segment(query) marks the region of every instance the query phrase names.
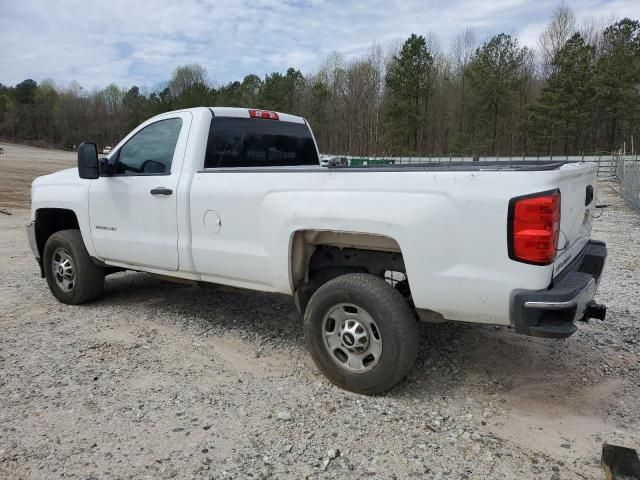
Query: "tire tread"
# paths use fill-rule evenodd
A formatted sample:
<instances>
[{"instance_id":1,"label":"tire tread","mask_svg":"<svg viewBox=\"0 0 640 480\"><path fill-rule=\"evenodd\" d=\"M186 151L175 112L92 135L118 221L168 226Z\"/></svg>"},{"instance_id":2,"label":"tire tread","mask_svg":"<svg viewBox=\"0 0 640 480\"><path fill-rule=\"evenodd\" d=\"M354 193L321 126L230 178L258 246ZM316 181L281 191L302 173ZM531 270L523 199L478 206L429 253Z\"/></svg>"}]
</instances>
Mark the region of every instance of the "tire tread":
<instances>
[{"instance_id":1,"label":"tire tread","mask_svg":"<svg viewBox=\"0 0 640 480\"><path fill-rule=\"evenodd\" d=\"M80 231L75 229L57 231L49 237L45 245L43 259L46 279L50 289L56 298L64 303L74 305L85 303L95 299L101 295L104 289L105 269L94 263L86 249ZM51 256L56 246L64 246L69 249L73 259L76 278L75 285L70 294L58 290L51 273Z\"/></svg>"},{"instance_id":2,"label":"tire tread","mask_svg":"<svg viewBox=\"0 0 640 480\"><path fill-rule=\"evenodd\" d=\"M392 286L383 279L374 275L362 273L353 273L337 277L322 285L313 295L305 313L305 337L315 363L330 381L345 389L365 394L375 394L387 391L403 379L413 367L418 352L419 340L418 329L415 317L406 299ZM392 367L385 368L383 374L371 379L364 385L355 379L367 373L350 374L331 364L332 360L322 358L327 355L321 340L312 338L318 326L314 322L321 322L324 313L316 311L320 302L326 296L345 293L346 292L356 292L360 295L364 294L370 297L372 302L380 307L380 311L384 312L393 319L393 335L398 346Z\"/></svg>"}]
</instances>

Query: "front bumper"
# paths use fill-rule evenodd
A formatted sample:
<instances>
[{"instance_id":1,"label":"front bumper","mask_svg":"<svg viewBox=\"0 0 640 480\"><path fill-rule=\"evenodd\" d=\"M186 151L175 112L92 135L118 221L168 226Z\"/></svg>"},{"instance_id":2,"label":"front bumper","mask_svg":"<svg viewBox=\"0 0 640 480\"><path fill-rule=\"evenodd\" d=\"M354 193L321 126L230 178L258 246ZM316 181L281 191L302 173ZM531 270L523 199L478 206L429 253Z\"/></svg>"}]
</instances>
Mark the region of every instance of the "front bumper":
<instances>
[{"instance_id":1,"label":"front bumper","mask_svg":"<svg viewBox=\"0 0 640 480\"><path fill-rule=\"evenodd\" d=\"M36 231L36 224L34 221L30 221L26 226L27 238L32 252L37 260L40 260L40 256L39 251L37 246Z\"/></svg>"},{"instance_id":2,"label":"front bumper","mask_svg":"<svg viewBox=\"0 0 640 480\"><path fill-rule=\"evenodd\" d=\"M34 221L30 221L26 226L26 230L27 234L28 242L32 252L40 268L41 275L44 279L44 273L43 268L42 261L38 247L37 243L36 230L36 224Z\"/></svg>"},{"instance_id":3,"label":"front bumper","mask_svg":"<svg viewBox=\"0 0 640 480\"><path fill-rule=\"evenodd\" d=\"M592 317L604 318L606 310L604 306L598 305L593 301L604 265L607 257L607 250L604 242L590 240L580 254L554 280L551 286L547 290L539 291L525 291L515 294L513 302L513 322L516 332L528 335L553 338L566 338L573 334L577 329L574 321L579 320L587 320Z\"/></svg>"}]
</instances>

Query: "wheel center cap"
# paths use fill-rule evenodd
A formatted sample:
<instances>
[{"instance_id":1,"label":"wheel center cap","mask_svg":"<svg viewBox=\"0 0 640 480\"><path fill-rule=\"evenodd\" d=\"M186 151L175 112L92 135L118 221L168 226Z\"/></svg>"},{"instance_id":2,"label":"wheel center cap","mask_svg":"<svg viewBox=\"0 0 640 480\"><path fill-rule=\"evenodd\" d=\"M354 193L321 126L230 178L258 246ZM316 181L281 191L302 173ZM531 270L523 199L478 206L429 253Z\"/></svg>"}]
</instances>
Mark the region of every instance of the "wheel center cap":
<instances>
[{"instance_id":1,"label":"wheel center cap","mask_svg":"<svg viewBox=\"0 0 640 480\"><path fill-rule=\"evenodd\" d=\"M353 337L350 333L345 333L343 336L342 340L345 345L349 347L354 345L355 341Z\"/></svg>"},{"instance_id":2,"label":"wheel center cap","mask_svg":"<svg viewBox=\"0 0 640 480\"><path fill-rule=\"evenodd\" d=\"M339 333L338 334L343 346L350 351L358 353L364 352L367 348L369 344L369 334L367 328L360 321L353 319L348 319L342 323L339 329Z\"/></svg>"}]
</instances>

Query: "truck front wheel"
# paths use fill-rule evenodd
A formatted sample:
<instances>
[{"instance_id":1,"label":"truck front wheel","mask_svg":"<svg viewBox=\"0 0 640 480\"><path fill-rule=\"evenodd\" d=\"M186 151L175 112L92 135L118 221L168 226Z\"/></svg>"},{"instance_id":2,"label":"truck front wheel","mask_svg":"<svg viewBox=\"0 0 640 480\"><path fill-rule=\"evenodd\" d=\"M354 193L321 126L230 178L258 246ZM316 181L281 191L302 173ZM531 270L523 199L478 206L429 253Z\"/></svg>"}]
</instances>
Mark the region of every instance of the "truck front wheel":
<instances>
[{"instance_id":1,"label":"truck front wheel","mask_svg":"<svg viewBox=\"0 0 640 480\"><path fill-rule=\"evenodd\" d=\"M313 359L317 366L330 381L344 389L363 394L377 394L390 389L405 377L414 365L418 349L418 331L415 318L407 302L400 293L383 279L369 274L355 273L340 276L325 283L313 294L305 311L304 322L305 339Z\"/></svg>"},{"instance_id":2,"label":"truck front wheel","mask_svg":"<svg viewBox=\"0 0 640 480\"><path fill-rule=\"evenodd\" d=\"M101 294L104 288L104 281L105 275L104 268L95 264L89 256L79 231L74 229L58 231L50 236L45 245L43 257L43 265L48 286L56 298L63 303L75 305L87 302L96 298Z\"/></svg>"}]
</instances>

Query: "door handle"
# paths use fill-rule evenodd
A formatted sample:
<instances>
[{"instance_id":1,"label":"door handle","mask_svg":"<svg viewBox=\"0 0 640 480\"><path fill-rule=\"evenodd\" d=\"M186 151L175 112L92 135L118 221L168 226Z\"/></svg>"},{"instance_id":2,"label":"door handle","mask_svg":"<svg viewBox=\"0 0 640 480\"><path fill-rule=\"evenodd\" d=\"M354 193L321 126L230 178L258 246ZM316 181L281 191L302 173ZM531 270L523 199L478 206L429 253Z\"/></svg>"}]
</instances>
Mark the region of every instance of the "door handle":
<instances>
[{"instance_id":1,"label":"door handle","mask_svg":"<svg viewBox=\"0 0 640 480\"><path fill-rule=\"evenodd\" d=\"M157 187L152 189L151 188L150 193L153 195L171 195L172 193L172 189L167 188L163 187Z\"/></svg>"}]
</instances>

